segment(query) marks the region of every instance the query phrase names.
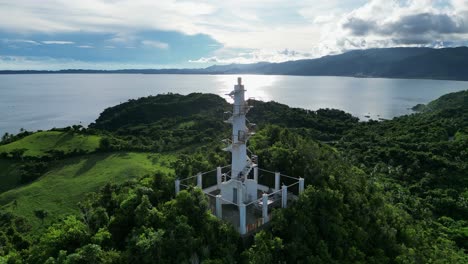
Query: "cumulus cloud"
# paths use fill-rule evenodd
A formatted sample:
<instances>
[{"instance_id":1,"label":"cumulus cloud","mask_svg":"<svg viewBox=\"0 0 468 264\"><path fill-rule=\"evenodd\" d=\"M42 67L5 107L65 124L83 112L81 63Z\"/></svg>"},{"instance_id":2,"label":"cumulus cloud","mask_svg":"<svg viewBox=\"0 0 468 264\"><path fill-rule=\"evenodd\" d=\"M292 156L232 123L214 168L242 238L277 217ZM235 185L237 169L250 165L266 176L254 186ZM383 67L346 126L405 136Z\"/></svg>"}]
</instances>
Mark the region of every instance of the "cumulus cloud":
<instances>
[{"instance_id":1,"label":"cumulus cloud","mask_svg":"<svg viewBox=\"0 0 468 264\"><path fill-rule=\"evenodd\" d=\"M343 25L343 28L348 29L350 29L352 34L358 36L364 36L368 34L376 28L379 28L377 24L373 21L369 21L362 19L354 17L350 17Z\"/></svg>"},{"instance_id":2,"label":"cumulus cloud","mask_svg":"<svg viewBox=\"0 0 468 264\"><path fill-rule=\"evenodd\" d=\"M216 56L208 57L203 57L196 60L189 60L190 63L217 64L246 64L260 62L281 62L293 60L308 59L312 58L314 56L310 53L306 53L288 49L276 51L256 50L252 51L239 53L235 55Z\"/></svg>"},{"instance_id":3,"label":"cumulus cloud","mask_svg":"<svg viewBox=\"0 0 468 264\"><path fill-rule=\"evenodd\" d=\"M250 59L243 57L220 58L217 57L217 56L214 56L210 57L202 57L196 60L189 60L190 63L215 64L233 64L231 63L240 64L246 64L255 62L257 62Z\"/></svg>"},{"instance_id":4,"label":"cumulus cloud","mask_svg":"<svg viewBox=\"0 0 468 264\"><path fill-rule=\"evenodd\" d=\"M414 37L414 35L436 34L438 35L443 34L468 33L468 25L465 25L463 18L446 14L428 13L421 13L417 14L409 15L399 17L397 21L384 22L379 24L376 20L366 20L355 17L350 17L343 25L343 27L350 30L353 35L358 36L362 36L370 34L384 35L394 35L402 37Z\"/></svg>"},{"instance_id":5,"label":"cumulus cloud","mask_svg":"<svg viewBox=\"0 0 468 264\"><path fill-rule=\"evenodd\" d=\"M258 27L254 27L246 32L234 32L220 37L222 43L236 43L235 47L255 49L254 54L263 54L263 56L218 56L206 57L193 61L202 62L230 63L237 62L242 63L264 61L278 62L288 60L319 57L325 55L341 53L350 50L372 48L382 48L400 46L432 47L438 48L464 45L468 45L468 0L399 0L395 1L381 0L372 0L365 3L356 3L361 1L329 1L311 2L310 6L304 4L298 7L297 11L308 23L263 28L263 23ZM298 56L291 55L283 56L270 50L280 50L290 46L295 51L300 52ZM242 39L242 44L237 44L235 39Z\"/></svg>"},{"instance_id":6,"label":"cumulus cloud","mask_svg":"<svg viewBox=\"0 0 468 264\"><path fill-rule=\"evenodd\" d=\"M340 32L354 42L364 41L366 46L374 46L376 47L401 45L416 46L428 46L433 47L438 43L444 42L457 43L463 43L468 36L468 19L466 11L468 1L457 1L447 2L422 0L400 1L392 1L374 0L344 16L341 22L341 26L344 31Z\"/></svg>"}]
</instances>

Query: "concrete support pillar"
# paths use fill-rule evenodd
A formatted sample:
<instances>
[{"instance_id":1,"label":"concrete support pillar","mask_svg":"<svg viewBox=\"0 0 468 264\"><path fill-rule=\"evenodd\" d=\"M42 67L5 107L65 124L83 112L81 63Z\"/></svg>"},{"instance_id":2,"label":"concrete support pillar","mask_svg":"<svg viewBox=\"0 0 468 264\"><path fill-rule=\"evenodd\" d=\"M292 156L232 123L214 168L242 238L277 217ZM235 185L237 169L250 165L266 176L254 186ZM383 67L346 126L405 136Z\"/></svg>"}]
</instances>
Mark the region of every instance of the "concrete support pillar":
<instances>
[{"instance_id":1,"label":"concrete support pillar","mask_svg":"<svg viewBox=\"0 0 468 264\"><path fill-rule=\"evenodd\" d=\"M239 206L240 225L240 234L242 235L246 234L246 205L242 203Z\"/></svg>"},{"instance_id":2,"label":"concrete support pillar","mask_svg":"<svg viewBox=\"0 0 468 264\"><path fill-rule=\"evenodd\" d=\"M221 188L222 176L222 171L221 167L217 167L217 186L219 190Z\"/></svg>"},{"instance_id":3,"label":"concrete support pillar","mask_svg":"<svg viewBox=\"0 0 468 264\"><path fill-rule=\"evenodd\" d=\"M275 172L275 191L278 191L280 187L280 172Z\"/></svg>"},{"instance_id":4,"label":"concrete support pillar","mask_svg":"<svg viewBox=\"0 0 468 264\"><path fill-rule=\"evenodd\" d=\"M256 165L254 168L254 180L257 184L258 182L258 168Z\"/></svg>"},{"instance_id":5,"label":"concrete support pillar","mask_svg":"<svg viewBox=\"0 0 468 264\"><path fill-rule=\"evenodd\" d=\"M239 184L238 189L237 187L238 196L237 194L238 205L243 204L244 199L243 198L243 193L242 184Z\"/></svg>"},{"instance_id":6,"label":"concrete support pillar","mask_svg":"<svg viewBox=\"0 0 468 264\"><path fill-rule=\"evenodd\" d=\"M262 197L262 210L263 224L265 224L269 221L268 210L268 194L264 193Z\"/></svg>"},{"instance_id":7,"label":"concrete support pillar","mask_svg":"<svg viewBox=\"0 0 468 264\"><path fill-rule=\"evenodd\" d=\"M199 173L197 175L197 188L198 186L201 190L202 188L202 175L203 174Z\"/></svg>"},{"instance_id":8,"label":"concrete support pillar","mask_svg":"<svg viewBox=\"0 0 468 264\"><path fill-rule=\"evenodd\" d=\"M175 181L175 194L177 195L180 191L180 181L181 180L177 179Z\"/></svg>"},{"instance_id":9,"label":"concrete support pillar","mask_svg":"<svg viewBox=\"0 0 468 264\"><path fill-rule=\"evenodd\" d=\"M219 195L216 195L216 216L220 219L222 219L222 204L221 197L223 196Z\"/></svg>"},{"instance_id":10,"label":"concrete support pillar","mask_svg":"<svg viewBox=\"0 0 468 264\"><path fill-rule=\"evenodd\" d=\"M283 184L282 189L282 208L286 208L287 206L287 186Z\"/></svg>"},{"instance_id":11,"label":"concrete support pillar","mask_svg":"<svg viewBox=\"0 0 468 264\"><path fill-rule=\"evenodd\" d=\"M303 193L304 189L304 178L300 177L299 180L299 194Z\"/></svg>"}]
</instances>

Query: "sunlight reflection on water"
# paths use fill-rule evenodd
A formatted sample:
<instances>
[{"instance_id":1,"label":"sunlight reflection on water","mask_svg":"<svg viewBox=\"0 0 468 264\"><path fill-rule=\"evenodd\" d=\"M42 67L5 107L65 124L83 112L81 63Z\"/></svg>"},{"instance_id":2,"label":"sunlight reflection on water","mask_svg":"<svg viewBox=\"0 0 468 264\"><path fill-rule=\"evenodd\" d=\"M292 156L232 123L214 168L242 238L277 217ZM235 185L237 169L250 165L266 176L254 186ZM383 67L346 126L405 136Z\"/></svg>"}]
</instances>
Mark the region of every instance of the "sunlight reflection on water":
<instances>
[{"instance_id":1,"label":"sunlight reflection on water","mask_svg":"<svg viewBox=\"0 0 468 264\"><path fill-rule=\"evenodd\" d=\"M244 84L246 91L246 98L254 98L257 100L265 101L269 101L273 100L269 91L272 86L275 86L278 81L280 81L283 76L279 76L271 75L273 76L263 75L241 75L242 79L242 83ZM215 75L216 80L219 84L217 93L230 102L232 102L231 98L226 95L232 91L237 81L237 77L233 75Z\"/></svg>"},{"instance_id":2,"label":"sunlight reflection on water","mask_svg":"<svg viewBox=\"0 0 468 264\"><path fill-rule=\"evenodd\" d=\"M74 74L38 75L0 75L0 135L6 132L17 133L21 127L28 130L47 129L77 124L87 125L95 120L104 109L125 102L130 99L170 92L174 93L187 94L194 92L213 93L230 100L226 94L232 91L239 75L162 75L140 74ZM334 108L343 110L366 121L366 114L373 119L384 118L388 119L412 112L408 109L419 103L426 103L450 92L468 89L468 82L423 80L382 79L335 77L279 76L273 75L240 75L247 91L245 96L264 101L271 100L294 107L316 110L322 108Z\"/></svg>"}]
</instances>

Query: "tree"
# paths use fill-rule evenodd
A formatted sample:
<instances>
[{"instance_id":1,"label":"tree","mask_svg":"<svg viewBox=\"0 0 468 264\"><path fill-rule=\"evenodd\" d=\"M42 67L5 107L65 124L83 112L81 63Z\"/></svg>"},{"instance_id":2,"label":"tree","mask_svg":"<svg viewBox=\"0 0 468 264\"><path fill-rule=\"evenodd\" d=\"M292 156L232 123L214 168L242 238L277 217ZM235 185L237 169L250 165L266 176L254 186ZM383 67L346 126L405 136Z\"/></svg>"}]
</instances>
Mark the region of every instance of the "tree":
<instances>
[{"instance_id":1,"label":"tree","mask_svg":"<svg viewBox=\"0 0 468 264\"><path fill-rule=\"evenodd\" d=\"M247 261L248 263L259 264L280 263L284 261L282 256L283 252L283 247L282 240L277 237L272 237L271 233L262 230L255 235L254 245L247 250L243 252L243 256Z\"/></svg>"},{"instance_id":2,"label":"tree","mask_svg":"<svg viewBox=\"0 0 468 264\"><path fill-rule=\"evenodd\" d=\"M69 216L61 221L48 227L46 231L42 235L37 243L32 248L27 263L43 263L50 257L54 258L58 257L60 251L73 252L77 249L89 243L90 236L85 225L75 216Z\"/></svg>"},{"instance_id":3,"label":"tree","mask_svg":"<svg viewBox=\"0 0 468 264\"><path fill-rule=\"evenodd\" d=\"M109 138L105 136L101 138L99 144L99 149L105 151L105 150L109 150L109 149L111 146L111 142Z\"/></svg>"},{"instance_id":4,"label":"tree","mask_svg":"<svg viewBox=\"0 0 468 264\"><path fill-rule=\"evenodd\" d=\"M22 149L15 149L10 152L13 158L16 159L21 159L23 162L24 157L24 153L28 150L24 148L20 148Z\"/></svg>"},{"instance_id":5,"label":"tree","mask_svg":"<svg viewBox=\"0 0 468 264\"><path fill-rule=\"evenodd\" d=\"M1 143L6 144L10 137L10 134L7 132L6 131L2 137L1 142Z\"/></svg>"},{"instance_id":6,"label":"tree","mask_svg":"<svg viewBox=\"0 0 468 264\"><path fill-rule=\"evenodd\" d=\"M40 209L42 210L34 210L34 215L39 219L40 219L42 224L44 223L44 219L48 216L48 212L46 210Z\"/></svg>"},{"instance_id":7,"label":"tree","mask_svg":"<svg viewBox=\"0 0 468 264\"><path fill-rule=\"evenodd\" d=\"M140 234L134 236L134 241L131 243L134 248L129 250L131 250L135 252L134 258L136 262L141 263L148 263L148 264L161 262L161 258L163 254L162 250L164 245L165 240L164 236L165 232L163 229L154 230L153 228L145 228L144 226Z\"/></svg>"}]
</instances>

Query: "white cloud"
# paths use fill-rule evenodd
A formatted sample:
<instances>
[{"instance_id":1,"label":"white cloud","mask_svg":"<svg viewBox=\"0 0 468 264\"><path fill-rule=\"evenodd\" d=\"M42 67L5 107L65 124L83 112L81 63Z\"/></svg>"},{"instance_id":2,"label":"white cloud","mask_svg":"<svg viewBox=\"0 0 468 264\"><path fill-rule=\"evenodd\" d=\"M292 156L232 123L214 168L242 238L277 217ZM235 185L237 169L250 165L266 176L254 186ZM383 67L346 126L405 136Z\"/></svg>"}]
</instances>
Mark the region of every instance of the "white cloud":
<instances>
[{"instance_id":1,"label":"white cloud","mask_svg":"<svg viewBox=\"0 0 468 264\"><path fill-rule=\"evenodd\" d=\"M83 31L116 32L150 29L173 30L195 33L199 31L193 23L198 18L216 11L215 7L206 3L200 3L192 1L161 0L157 1L149 0L121 0L117 1L101 0L83 0L79 1L59 0L18 0L14 1L6 0L0 0L0 28L6 31L37 32L72 32Z\"/></svg>"},{"instance_id":2,"label":"white cloud","mask_svg":"<svg viewBox=\"0 0 468 264\"><path fill-rule=\"evenodd\" d=\"M332 37L339 40L339 36L343 36L338 44L351 45L357 48L388 47L397 46L418 46L441 47L440 43L462 43L468 39L468 13L463 13L467 5L468 1L454 1L450 2L423 0L397 1L373 0L363 6L352 11L344 16L340 21L341 28L337 27L333 33Z\"/></svg>"},{"instance_id":3,"label":"white cloud","mask_svg":"<svg viewBox=\"0 0 468 264\"><path fill-rule=\"evenodd\" d=\"M54 40L52 41L41 41L42 44L57 45L66 45L73 44L76 42L68 41L60 41Z\"/></svg>"},{"instance_id":4,"label":"white cloud","mask_svg":"<svg viewBox=\"0 0 468 264\"><path fill-rule=\"evenodd\" d=\"M38 41L23 39L2 39L3 42L8 43L19 43L35 45L41 45L41 43L37 42Z\"/></svg>"},{"instance_id":5,"label":"white cloud","mask_svg":"<svg viewBox=\"0 0 468 264\"><path fill-rule=\"evenodd\" d=\"M209 35L227 47L236 48L252 48L283 49L288 46L297 49L305 49L317 42L320 36L320 28L306 22L299 13L302 9L316 10L323 13L328 12L328 9L343 5L340 1L330 0L326 6L320 1L294 1L268 0L249 1L245 0L227 1L204 0L198 1L154 0L121 0L117 1L101 0L83 0L79 1L57 0L17 0L13 2L8 0L0 0L0 30L19 32L61 32L98 31L122 34L113 41L128 41L127 36L136 31L156 29L161 30L173 30L189 34L203 33ZM344 2L353 2L349 0Z\"/></svg>"},{"instance_id":6,"label":"white cloud","mask_svg":"<svg viewBox=\"0 0 468 264\"><path fill-rule=\"evenodd\" d=\"M76 47L79 47L77 48L90 49L95 47L88 45L80 45Z\"/></svg>"},{"instance_id":7,"label":"white cloud","mask_svg":"<svg viewBox=\"0 0 468 264\"><path fill-rule=\"evenodd\" d=\"M117 36L109 40L109 46L118 45L133 48L141 45L161 49L169 49L168 43L151 40L140 41L134 37L136 32L148 30L161 30L176 31L188 34L204 33L221 43L219 50L206 60L227 61L257 61L262 60L281 61L287 58L296 59L304 57L315 57L351 49L399 46L429 46L440 47L452 43L462 43L468 39L468 35L462 29L462 25L468 25L468 0L337 0L320 1L246 0L229 1L205 0L196 1L158 0L83 0L79 1L59 0L0 0L0 31L19 32L26 35L32 32L107 32ZM254 54L239 57L237 53L225 54L228 49L237 51L239 49L250 50ZM308 55L282 55L277 52L286 48ZM415 26L418 21L427 21L418 24L423 30ZM454 26L451 31L447 31L450 25ZM422 34L413 34L419 30Z\"/></svg>"},{"instance_id":8,"label":"white cloud","mask_svg":"<svg viewBox=\"0 0 468 264\"><path fill-rule=\"evenodd\" d=\"M148 47L160 49L167 49L169 48L169 44L163 42L151 40L145 40L141 42L143 45Z\"/></svg>"},{"instance_id":9,"label":"white cloud","mask_svg":"<svg viewBox=\"0 0 468 264\"><path fill-rule=\"evenodd\" d=\"M205 64L209 63L224 64L229 64L233 63L240 64L244 64L260 62L281 62L293 60L308 59L313 58L313 55L309 53L305 53L293 50L285 49L280 51L255 50L250 52L239 53L235 55L204 57L200 58L196 60L189 60L190 63L200 63Z\"/></svg>"},{"instance_id":10,"label":"white cloud","mask_svg":"<svg viewBox=\"0 0 468 264\"><path fill-rule=\"evenodd\" d=\"M67 59L61 59L46 57L35 57L13 56L0 56L0 69L5 70L50 70L73 69L87 69L106 70L129 69L165 68L169 65L151 64L125 63L107 62L89 62ZM171 65L171 67L178 67L178 65Z\"/></svg>"}]
</instances>

